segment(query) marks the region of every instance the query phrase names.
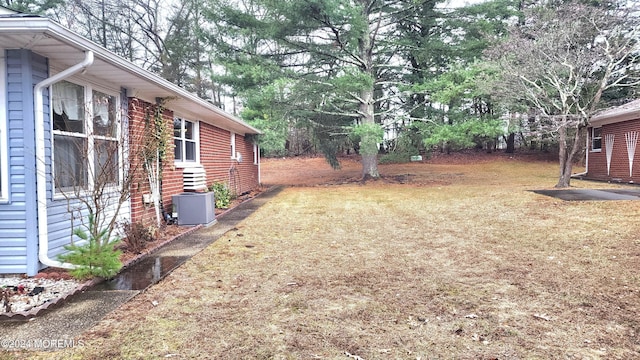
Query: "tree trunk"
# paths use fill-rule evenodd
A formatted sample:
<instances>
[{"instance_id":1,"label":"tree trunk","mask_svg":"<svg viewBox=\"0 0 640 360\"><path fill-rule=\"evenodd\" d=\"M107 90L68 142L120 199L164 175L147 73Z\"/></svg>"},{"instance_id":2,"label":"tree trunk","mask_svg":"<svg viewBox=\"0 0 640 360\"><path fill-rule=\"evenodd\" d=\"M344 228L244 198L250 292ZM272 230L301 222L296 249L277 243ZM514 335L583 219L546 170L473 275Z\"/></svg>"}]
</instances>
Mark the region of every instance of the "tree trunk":
<instances>
[{"instance_id":1,"label":"tree trunk","mask_svg":"<svg viewBox=\"0 0 640 360\"><path fill-rule=\"evenodd\" d=\"M567 144L568 139L567 128L564 126L559 129L559 153L560 171L558 183L554 186L557 188L565 188L569 187L572 173L573 161L576 153L577 153L580 146L580 137L582 128L579 126L576 127L571 140L571 147Z\"/></svg>"},{"instance_id":2,"label":"tree trunk","mask_svg":"<svg viewBox=\"0 0 640 360\"><path fill-rule=\"evenodd\" d=\"M378 161L377 154L373 155L362 155L363 176L363 180L376 179L380 177L377 166Z\"/></svg>"},{"instance_id":3,"label":"tree trunk","mask_svg":"<svg viewBox=\"0 0 640 360\"><path fill-rule=\"evenodd\" d=\"M515 133L509 133L508 137L506 139L506 150L505 152L510 154L515 152Z\"/></svg>"},{"instance_id":4,"label":"tree trunk","mask_svg":"<svg viewBox=\"0 0 640 360\"><path fill-rule=\"evenodd\" d=\"M378 157L377 159L378 148L375 142L365 140L361 142L360 152L362 155L362 169L363 181L372 178L376 179L380 177L378 170ZM375 124L373 98L373 86L372 88L363 90L361 96L363 101L360 105L360 109L362 116L362 124Z\"/></svg>"},{"instance_id":5,"label":"tree trunk","mask_svg":"<svg viewBox=\"0 0 640 360\"><path fill-rule=\"evenodd\" d=\"M362 141L360 152L362 155L362 166L363 180L370 178L376 179L380 177L378 170L378 144L371 141ZM361 124L366 125L375 125L374 93L375 89L374 81L366 88L361 90L360 94L361 98L359 108L361 116ZM370 76L372 80L376 78L373 73L373 54L371 32L368 26L361 36L359 43L359 51L362 62L361 71ZM365 8L363 15L365 19L369 20L369 15Z\"/></svg>"},{"instance_id":6,"label":"tree trunk","mask_svg":"<svg viewBox=\"0 0 640 360\"><path fill-rule=\"evenodd\" d=\"M570 186L570 176L567 176L566 166L569 161L567 161L567 130L565 126L561 126L559 130L559 137L558 141L559 151L559 178L558 183L554 186L557 188L565 188Z\"/></svg>"}]
</instances>

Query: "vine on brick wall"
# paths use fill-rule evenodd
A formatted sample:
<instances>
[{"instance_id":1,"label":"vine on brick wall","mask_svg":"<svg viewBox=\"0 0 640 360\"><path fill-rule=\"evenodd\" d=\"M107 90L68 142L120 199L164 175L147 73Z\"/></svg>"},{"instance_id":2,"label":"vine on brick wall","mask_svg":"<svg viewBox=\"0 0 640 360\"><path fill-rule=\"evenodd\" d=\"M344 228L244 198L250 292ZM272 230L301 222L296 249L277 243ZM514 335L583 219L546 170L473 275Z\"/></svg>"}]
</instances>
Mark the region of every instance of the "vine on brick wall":
<instances>
[{"instance_id":1,"label":"vine on brick wall","mask_svg":"<svg viewBox=\"0 0 640 360\"><path fill-rule=\"evenodd\" d=\"M165 110L165 106L167 99L157 99L157 103L152 110L148 108L145 112L145 121L144 146L142 150L142 154L145 171L149 182L151 194L155 210L157 226L159 229L162 225L162 210L161 208L162 188L161 188L163 163L172 149L173 141L172 128L168 127L163 115Z\"/></svg>"},{"instance_id":2,"label":"vine on brick wall","mask_svg":"<svg viewBox=\"0 0 640 360\"><path fill-rule=\"evenodd\" d=\"M173 137L172 128L168 127L163 115L166 109L165 105L167 101L167 98L158 99L156 106L151 109L148 107L145 112L145 130L143 156L144 162L156 160L156 156L160 162L165 161L168 153L173 150Z\"/></svg>"}]
</instances>

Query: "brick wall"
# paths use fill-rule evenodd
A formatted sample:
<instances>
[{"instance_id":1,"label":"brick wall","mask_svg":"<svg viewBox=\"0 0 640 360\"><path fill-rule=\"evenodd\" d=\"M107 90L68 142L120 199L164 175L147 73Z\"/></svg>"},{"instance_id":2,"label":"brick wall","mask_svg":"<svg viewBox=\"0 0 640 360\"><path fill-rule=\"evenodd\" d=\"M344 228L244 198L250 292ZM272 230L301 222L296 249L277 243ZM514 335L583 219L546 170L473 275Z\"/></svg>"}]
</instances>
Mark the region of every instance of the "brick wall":
<instances>
[{"instance_id":1,"label":"brick wall","mask_svg":"<svg viewBox=\"0 0 640 360\"><path fill-rule=\"evenodd\" d=\"M253 142L237 133L235 137L236 151L242 153L242 163L231 158L231 133L207 123L200 122L200 162L205 168L208 184L215 182L222 182L226 184L239 195L259 187L258 178L258 167L253 160Z\"/></svg>"},{"instance_id":2,"label":"brick wall","mask_svg":"<svg viewBox=\"0 0 640 360\"><path fill-rule=\"evenodd\" d=\"M640 132L640 119L636 119L602 126L602 150L599 152L591 152L591 144L589 141L589 158L588 171L586 178L597 180L613 181L620 182L632 182L636 183L640 182L640 140L636 147L636 151L633 160L633 172L631 177L629 173L629 165L627 145L625 137L625 133L633 131ZM614 134L613 146L609 176L607 172L606 147L606 134ZM589 136L591 136L591 129L589 129Z\"/></svg>"},{"instance_id":3,"label":"brick wall","mask_svg":"<svg viewBox=\"0 0 640 360\"><path fill-rule=\"evenodd\" d=\"M243 158L241 163L231 158L231 132L201 121L199 125L200 163L205 168L208 186L214 182L223 182L239 194L253 190L259 186L258 175L258 166L254 163L253 142L241 135L235 135L236 152L240 152ZM155 105L136 99L130 99L129 113L130 141L130 165L136 176L132 177L131 196L131 214L133 222L141 222L146 225L151 225L155 223L155 211L152 205L144 205L143 200L143 194L149 194L150 190L146 176L143 170L140 155L141 138L144 130L145 117L148 112L153 113ZM174 167L174 155L172 147L168 152L163 169L162 194L162 200L165 210L170 213L172 209L172 196L183 192L183 181L182 168ZM162 116L169 128L173 128L173 112L167 109Z\"/></svg>"},{"instance_id":4,"label":"brick wall","mask_svg":"<svg viewBox=\"0 0 640 360\"><path fill-rule=\"evenodd\" d=\"M145 119L149 114L153 114L157 106L138 99L130 99L129 104L129 133L130 139L129 158L130 170L133 175L131 179L131 214L132 222L140 222L146 225L152 225L156 223L155 210L152 204L143 204L143 194L150 194L150 189L148 180L143 168L141 152L143 141L143 134L145 126ZM163 182L162 201L166 210L171 211L171 194L177 190L182 193L182 179L181 174L177 175L173 168L174 155L172 146L167 152L167 157L163 166ZM169 129L173 129L173 113L169 110L164 110L163 117L165 122Z\"/></svg>"}]
</instances>

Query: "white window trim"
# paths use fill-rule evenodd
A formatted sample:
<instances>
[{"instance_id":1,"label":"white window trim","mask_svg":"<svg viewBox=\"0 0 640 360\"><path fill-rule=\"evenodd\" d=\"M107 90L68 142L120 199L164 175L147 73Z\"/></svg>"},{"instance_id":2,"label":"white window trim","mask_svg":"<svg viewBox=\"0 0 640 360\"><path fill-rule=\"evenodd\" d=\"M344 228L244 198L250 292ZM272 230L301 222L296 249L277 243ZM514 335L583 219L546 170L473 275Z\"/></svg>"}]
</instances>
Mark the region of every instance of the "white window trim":
<instances>
[{"instance_id":1,"label":"white window trim","mask_svg":"<svg viewBox=\"0 0 640 360\"><path fill-rule=\"evenodd\" d=\"M236 160L237 156L236 149L236 134L233 132L231 132L230 135L230 141L231 153L231 157L229 157L233 160Z\"/></svg>"},{"instance_id":2,"label":"white window trim","mask_svg":"<svg viewBox=\"0 0 640 360\"><path fill-rule=\"evenodd\" d=\"M88 143L88 152L87 159L89 159L87 166L87 189L78 192L81 197L91 193L94 186L94 180L91 174L94 174L95 168L94 160L95 156L93 152L95 140L114 139L107 137L93 134L93 107L91 103L93 100L93 90L110 96L114 96L116 102L115 106L116 110L116 124L117 133L115 139L120 143L118 147L118 183L111 186L106 186L107 192L116 192L120 190L124 176L124 156L122 140L122 124L121 113L120 94L102 87L96 86L92 83L75 79L67 79L63 80L84 87L85 111L85 133L78 133L53 130L53 106L50 106L50 112L49 116L50 120L51 142L51 167L52 179L55 179L55 165L54 136L58 135L78 137L87 139ZM52 186L54 200L66 199L69 195L69 190L56 188L55 183ZM71 189L71 195L75 195L73 189ZM51 87L48 94L52 94ZM90 98L90 102L86 101Z\"/></svg>"},{"instance_id":3,"label":"white window trim","mask_svg":"<svg viewBox=\"0 0 640 360\"><path fill-rule=\"evenodd\" d=\"M6 93L6 66L5 49L0 48L0 110L0 136L0 202L4 203L9 201L9 178L8 141L8 123L7 112L8 107Z\"/></svg>"},{"instance_id":4,"label":"white window trim","mask_svg":"<svg viewBox=\"0 0 640 360\"><path fill-rule=\"evenodd\" d=\"M592 127L589 136L590 134L590 152L602 152L602 139L603 141L602 132L602 127ZM600 148L596 149L593 148L594 138L595 140L594 133L595 129L600 129L601 133L600 134L600 144L601 144Z\"/></svg>"},{"instance_id":5,"label":"white window trim","mask_svg":"<svg viewBox=\"0 0 640 360\"><path fill-rule=\"evenodd\" d=\"M187 118L178 115L174 115L174 119L175 118L181 119L181 130L184 134L184 124L186 120L194 124L194 132L195 148L196 146L195 153L196 157L195 161L182 161L182 159L178 160L174 159L174 166L177 168L183 168L196 167L200 166L200 137L199 133L200 121L196 120L191 120ZM183 152L185 151L185 147L183 145ZM184 142L184 138L180 139ZM177 139L174 136L173 139Z\"/></svg>"}]
</instances>

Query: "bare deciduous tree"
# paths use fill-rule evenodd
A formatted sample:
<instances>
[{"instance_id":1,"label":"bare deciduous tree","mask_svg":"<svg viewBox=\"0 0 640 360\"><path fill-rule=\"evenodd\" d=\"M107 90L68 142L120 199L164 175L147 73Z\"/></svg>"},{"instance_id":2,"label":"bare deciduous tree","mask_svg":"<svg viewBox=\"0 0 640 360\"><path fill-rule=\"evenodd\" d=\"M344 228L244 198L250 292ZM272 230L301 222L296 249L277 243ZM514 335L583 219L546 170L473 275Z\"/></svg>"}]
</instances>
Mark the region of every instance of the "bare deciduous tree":
<instances>
[{"instance_id":1,"label":"bare deciduous tree","mask_svg":"<svg viewBox=\"0 0 640 360\"><path fill-rule=\"evenodd\" d=\"M563 4L557 7L547 5L533 7L525 11L525 23L512 27L508 39L488 52L501 69L502 77L494 86L496 94L504 99L525 104L536 112L540 131L554 135L558 140L560 169L557 187L569 187L574 157L582 147L581 139L592 115L602 106L601 101L604 93L613 88L638 85L637 69L640 65L639 26L638 10L621 5L614 7L596 7L574 2Z\"/></svg>"},{"instance_id":2,"label":"bare deciduous tree","mask_svg":"<svg viewBox=\"0 0 640 360\"><path fill-rule=\"evenodd\" d=\"M211 68L209 56L210 51L200 39L200 33L204 27L202 12L203 0L192 0L173 3L157 0L70 0L55 9L55 18L64 25L119 55L145 68L155 72L166 79L205 98L215 96L214 86L209 79Z\"/></svg>"}]
</instances>

